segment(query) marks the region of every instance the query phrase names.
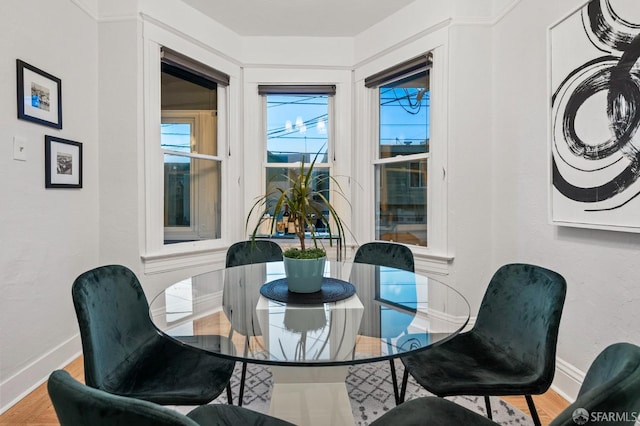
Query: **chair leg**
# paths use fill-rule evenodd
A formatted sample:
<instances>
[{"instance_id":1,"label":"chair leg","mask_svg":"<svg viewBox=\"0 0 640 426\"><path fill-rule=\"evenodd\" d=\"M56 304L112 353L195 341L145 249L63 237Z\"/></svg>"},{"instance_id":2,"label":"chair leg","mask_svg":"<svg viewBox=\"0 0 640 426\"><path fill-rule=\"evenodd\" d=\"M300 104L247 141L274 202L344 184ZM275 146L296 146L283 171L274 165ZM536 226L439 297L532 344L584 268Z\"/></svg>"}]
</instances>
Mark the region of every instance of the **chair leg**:
<instances>
[{"instance_id":1,"label":"chair leg","mask_svg":"<svg viewBox=\"0 0 640 426\"><path fill-rule=\"evenodd\" d=\"M488 419L492 420L492 412L490 402L490 397L488 396L484 396L485 403L487 412L487 415Z\"/></svg>"},{"instance_id":2,"label":"chair leg","mask_svg":"<svg viewBox=\"0 0 640 426\"><path fill-rule=\"evenodd\" d=\"M402 403L404 402L408 380L409 372L407 368L405 367L403 375L402 386L401 388L399 402Z\"/></svg>"},{"instance_id":3,"label":"chair leg","mask_svg":"<svg viewBox=\"0 0 640 426\"><path fill-rule=\"evenodd\" d=\"M531 395L525 395L525 399L526 399L531 416L535 426L541 426L541 423Z\"/></svg>"},{"instance_id":4,"label":"chair leg","mask_svg":"<svg viewBox=\"0 0 640 426\"><path fill-rule=\"evenodd\" d=\"M400 397L398 389L397 377L395 367L394 361L393 359L389 359L390 366L390 370L391 374L395 401L396 405L400 405Z\"/></svg>"},{"instance_id":5,"label":"chair leg","mask_svg":"<svg viewBox=\"0 0 640 426\"><path fill-rule=\"evenodd\" d=\"M242 406L245 382L247 366L247 362L242 362L242 367L240 383L239 397L238 406Z\"/></svg>"},{"instance_id":6,"label":"chair leg","mask_svg":"<svg viewBox=\"0 0 640 426\"><path fill-rule=\"evenodd\" d=\"M233 405L233 401L232 396L231 386L230 382L229 382L226 387L227 397L228 403L229 405Z\"/></svg>"}]
</instances>

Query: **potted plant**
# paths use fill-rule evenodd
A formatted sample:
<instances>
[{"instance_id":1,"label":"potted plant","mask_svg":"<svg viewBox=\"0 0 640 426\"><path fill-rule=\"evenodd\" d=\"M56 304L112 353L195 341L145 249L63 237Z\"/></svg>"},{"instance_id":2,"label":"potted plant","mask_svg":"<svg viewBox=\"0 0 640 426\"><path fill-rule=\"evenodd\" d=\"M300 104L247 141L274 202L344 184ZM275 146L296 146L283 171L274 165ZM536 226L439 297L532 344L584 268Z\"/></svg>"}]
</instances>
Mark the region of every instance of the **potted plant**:
<instances>
[{"instance_id":1,"label":"potted plant","mask_svg":"<svg viewBox=\"0 0 640 426\"><path fill-rule=\"evenodd\" d=\"M250 210L245 223L248 229L251 218L255 213L259 219L271 212L269 228L272 235L278 218L288 209L289 215L289 223L294 222L294 233L299 242L299 248L289 248L283 253L285 270L289 291L304 293L320 291L326 258L326 250L318 245L318 231L316 225L320 224L328 231L330 247L336 238L339 244L344 244L344 226L336 210L322 192L315 189L328 181L335 183L336 189L335 193L345 198L340 185L332 176L314 176L314 169L319 152L310 164L306 165L303 156L299 169L280 175L289 186L285 188L276 186L257 199ZM260 225L259 220L251 234L252 241L254 241ZM312 247L307 247L305 243L309 238L312 242Z\"/></svg>"}]
</instances>

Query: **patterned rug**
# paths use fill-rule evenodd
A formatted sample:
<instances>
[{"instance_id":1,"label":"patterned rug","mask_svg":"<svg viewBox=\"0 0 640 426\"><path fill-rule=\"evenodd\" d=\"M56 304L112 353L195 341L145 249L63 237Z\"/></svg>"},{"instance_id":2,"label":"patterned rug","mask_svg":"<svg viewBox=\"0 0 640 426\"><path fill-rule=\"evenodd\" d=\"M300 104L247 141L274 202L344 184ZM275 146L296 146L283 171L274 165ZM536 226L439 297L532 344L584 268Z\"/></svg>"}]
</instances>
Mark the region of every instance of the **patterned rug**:
<instances>
[{"instance_id":1,"label":"patterned rug","mask_svg":"<svg viewBox=\"0 0 640 426\"><path fill-rule=\"evenodd\" d=\"M350 367L346 382L356 426L366 426L395 406L389 363L385 362L358 365ZM269 367L262 365L248 364L243 406L262 413L267 413L271 394L272 378ZM491 397L491 404L494 420L502 425L532 425L533 423L529 417L514 407L496 397ZM483 397L463 396L447 398L485 416L486 411ZM418 397L431 395L410 378L407 388L406 400ZM237 405L240 379L241 364L237 362L232 383L233 402ZM211 403L227 404L226 391ZM402 363L395 362L399 381L402 376ZM176 407L179 411L187 413L194 407Z\"/></svg>"}]
</instances>

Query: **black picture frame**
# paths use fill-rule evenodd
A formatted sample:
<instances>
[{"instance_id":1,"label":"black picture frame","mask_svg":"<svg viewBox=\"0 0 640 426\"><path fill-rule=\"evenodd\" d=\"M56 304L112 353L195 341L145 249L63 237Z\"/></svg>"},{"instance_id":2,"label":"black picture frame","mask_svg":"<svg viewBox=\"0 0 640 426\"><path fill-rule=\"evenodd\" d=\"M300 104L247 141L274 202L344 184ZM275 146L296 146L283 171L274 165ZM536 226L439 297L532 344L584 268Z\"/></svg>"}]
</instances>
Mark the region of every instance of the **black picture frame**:
<instances>
[{"instance_id":1,"label":"black picture frame","mask_svg":"<svg viewBox=\"0 0 640 426\"><path fill-rule=\"evenodd\" d=\"M58 129L62 129L62 106L61 79L58 78L19 59L16 60L17 80L17 108L18 118Z\"/></svg>"},{"instance_id":2,"label":"black picture frame","mask_svg":"<svg viewBox=\"0 0 640 426\"><path fill-rule=\"evenodd\" d=\"M82 154L82 143L60 138L55 136L45 135L45 188L82 188L82 177L83 173Z\"/></svg>"}]
</instances>

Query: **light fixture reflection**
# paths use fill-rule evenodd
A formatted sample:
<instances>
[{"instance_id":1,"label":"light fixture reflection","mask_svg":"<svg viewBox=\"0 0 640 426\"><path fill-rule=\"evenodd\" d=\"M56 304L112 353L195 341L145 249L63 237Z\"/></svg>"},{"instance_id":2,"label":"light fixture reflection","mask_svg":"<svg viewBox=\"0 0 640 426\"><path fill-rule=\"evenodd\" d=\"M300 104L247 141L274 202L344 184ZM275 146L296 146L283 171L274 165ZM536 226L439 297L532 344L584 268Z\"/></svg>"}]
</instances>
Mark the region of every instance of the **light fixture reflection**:
<instances>
[{"instance_id":1,"label":"light fixture reflection","mask_svg":"<svg viewBox=\"0 0 640 426\"><path fill-rule=\"evenodd\" d=\"M322 134L326 134L326 127L325 122L323 119L319 119L321 120L318 120L317 125L318 133Z\"/></svg>"}]
</instances>

